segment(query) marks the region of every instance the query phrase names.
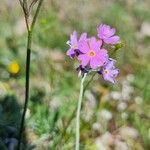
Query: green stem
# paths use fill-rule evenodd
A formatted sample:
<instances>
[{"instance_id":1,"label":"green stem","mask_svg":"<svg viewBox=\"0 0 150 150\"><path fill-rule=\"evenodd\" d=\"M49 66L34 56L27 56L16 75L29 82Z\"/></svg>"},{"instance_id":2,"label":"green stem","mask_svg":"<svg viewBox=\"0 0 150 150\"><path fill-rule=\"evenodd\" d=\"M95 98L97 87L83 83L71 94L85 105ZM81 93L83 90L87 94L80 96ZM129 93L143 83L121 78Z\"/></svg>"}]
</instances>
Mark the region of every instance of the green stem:
<instances>
[{"instance_id":1,"label":"green stem","mask_svg":"<svg viewBox=\"0 0 150 150\"><path fill-rule=\"evenodd\" d=\"M20 150L22 138L22 135L24 128L25 117L28 105L29 97L29 91L30 75L30 68L31 52L32 36L33 29L38 15L40 8L42 4L43 0L40 0L36 10L35 15L32 22L31 27L29 27L28 20L28 15L26 15L25 11L24 11L25 19L27 27L28 34L27 47L26 63L26 76L25 91L25 101L23 110L23 114L22 115L20 128L19 135L19 139L18 143L17 150ZM23 1L24 4L27 1ZM24 8L22 9L24 10Z\"/></svg>"},{"instance_id":2,"label":"green stem","mask_svg":"<svg viewBox=\"0 0 150 150\"><path fill-rule=\"evenodd\" d=\"M64 129L62 134L61 135L60 134L58 138L54 143L52 147L53 149L57 149L58 143L61 144L61 140L62 140L65 134L68 127L72 121L76 113L76 111L77 107L76 107L71 116L69 120L68 121L66 128ZM95 72L91 77L84 87L83 92L83 98L85 93L85 92L89 85L92 81L97 72Z\"/></svg>"},{"instance_id":3,"label":"green stem","mask_svg":"<svg viewBox=\"0 0 150 150\"><path fill-rule=\"evenodd\" d=\"M35 14L33 18L33 20L31 24L31 32L33 30L36 20L40 10L43 0L40 0L37 7Z\"/></svg>"},{"instance_id":4,"label":"green stem","mask_svg":"<svg viewBox=\"0 0 150 150\"><path fill-rule=\"evenodd\" d=\"M86 90L89 85L93 80L94 76L98 73L96 72L94 72L94 73L91 77L90 79L84 87L83 93L83 97L84 95Z\"/></svg>"},{"instance_id":5,"label":"green stem","mask_svg":"<svg viewBox=\"0 0 150 150\"><path fill-rule=\"evenodd\" d=\"M20 150L20 148L22 137L22 133L24 129L24 125L26 112L28 104L29 98L29 85L30 73L29 75L30 71L30 62L31 48L32 34L33 33L29 31L28 34L27 50L26 63L26 76L25 91L25 102L23 110L23 114L22 115L20 128L19 135L18 148L16 149Z\"/></svg>"},{"instance_id":6,"label":"green stem","mask_svg":"<svg viewBox=\"0 0 150 150\"><path fill-rule=\"evenodd\" d=\"M81 80L80 89L80 93L79 97L77 110L76 119L76 139L75 150L79 150L80 142L80 113L81 107L83 96L84 82L87 74L84 74L84 75Z\"/></svg>"}]
</instances>

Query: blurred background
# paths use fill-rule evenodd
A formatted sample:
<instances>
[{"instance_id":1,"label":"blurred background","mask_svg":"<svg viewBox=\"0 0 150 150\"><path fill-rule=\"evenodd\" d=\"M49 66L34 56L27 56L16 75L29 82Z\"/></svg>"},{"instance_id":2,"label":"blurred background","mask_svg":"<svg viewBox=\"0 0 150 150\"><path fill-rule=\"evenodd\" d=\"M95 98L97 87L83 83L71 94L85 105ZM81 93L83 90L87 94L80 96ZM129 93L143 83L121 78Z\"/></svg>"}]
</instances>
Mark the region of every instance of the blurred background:
<instances>
[{"instance_id":1,"label":"blurred background","mask_svg":"<svg viewBox=\"0 0 150 150\"><path fill-rule=\"evenodd\" d=\"M44 150L48 149L57 150L70 150L74 149L75 133L75 114L79 91L79 86L80 82L76 70L77 63L66 57L66 52L68 48L66 42L69 38L70 34L75 30L79 33L86 32L90 35L96 35L96 28L101 23L105 23L115 27L125 46L115 52L114 57L118 60L117 64L120 69L120 74L118 78L118 83L114 85L103 81L100 77L96 76L86 92L82 109L81 118L81 150L150 150L150 60L150 0L51 0L44 0L43 5L34 30L31 64L30 95L30 100L26 116L26 129L23 137L24 139L23 148L26 149ZM25 68L25 64L27 33L22 10L18 0L2 0L0 7L0 150L11 149L16 145L22 110L24 102Z\"/></svg>"}]
</instances>

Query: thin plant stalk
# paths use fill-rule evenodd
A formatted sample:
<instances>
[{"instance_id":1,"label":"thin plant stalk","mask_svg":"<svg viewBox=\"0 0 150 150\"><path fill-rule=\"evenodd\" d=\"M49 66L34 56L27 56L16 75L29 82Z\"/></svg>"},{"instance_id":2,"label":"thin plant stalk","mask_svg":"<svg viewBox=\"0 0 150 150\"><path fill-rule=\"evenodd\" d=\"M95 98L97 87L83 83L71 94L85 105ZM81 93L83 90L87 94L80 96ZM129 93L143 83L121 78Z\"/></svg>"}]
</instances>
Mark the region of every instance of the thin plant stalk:
<instances>
[{"instance_id":1,"label":"thin plant stalk","mask_svg":"<svg viewBox=\"0 0 150 150\"><path fill-rule=\"evenodd\" d=\"M63 133L60 135L59 136L57 141L55 141L52 147L53 149L57 149L58 143L61 143L63 138L66 133L67 129L71 123L76 113L77 107L76 107L72 113L72 114L68 121L66 128L64 128ZM87 83L85 85L83 91L83 98L85 93L85 92L88 87L93 80L93 79L96 74L96 71L91 77Z\"/></svg>"},{"instance_id":2,"label":"thin plant stalk","mask_svg":"<svg viewBox=\"0 0 150 150\"><path fill-rule=\"evenodd\" d=\"M80 144L80 114L82 102L83 96L84 92L83 94L84 90L84 82L87 74L85 73L82 78L81 80L80 87L80 93L79 97L77 110L76 119L76 137L75 150L79 150Z\"/></svg>"},{"instance_id":3,"label":"thin plant stalk","mask_svg":"<svg viewBox=\"0 0 150 150\"><path fill-rule=\"evenodd\" d=\"M84 87L83 93L83 97L84 95L86 90L90 84L93 80L93 79L95 76L97 72L95 72L91 77L90 79Z\"/></svg>"},{"instance_id":4,"label":"thin plant stalk","mask_svg":"<svg viewBox=\"0 0 150 150\"><path fill-rule=\"evenodd\" d=\"M24 7L25 2L26 4L25 0L23 1L19 0L21 5L22 6L25 18L26 25L28 33L27 44L26 62L26 71L25 75L26 73L25 89L25 101L23 110L23 114L22 115L20 128L19 135L19 139L18 143L17 150L21 150L20 149L22 138L22 134L24 129L24 125L26 112L28 106L29 96L29 91L30 75L30 65L31 55L31 51L32 45L31 47L32 41L32 35L35 23L41 7L43 0L39 0L39 2L34 16L31 25L30 25L28 20L29 18L28 9L25 8L27 7Z\"/></svg>"}]
</instances>

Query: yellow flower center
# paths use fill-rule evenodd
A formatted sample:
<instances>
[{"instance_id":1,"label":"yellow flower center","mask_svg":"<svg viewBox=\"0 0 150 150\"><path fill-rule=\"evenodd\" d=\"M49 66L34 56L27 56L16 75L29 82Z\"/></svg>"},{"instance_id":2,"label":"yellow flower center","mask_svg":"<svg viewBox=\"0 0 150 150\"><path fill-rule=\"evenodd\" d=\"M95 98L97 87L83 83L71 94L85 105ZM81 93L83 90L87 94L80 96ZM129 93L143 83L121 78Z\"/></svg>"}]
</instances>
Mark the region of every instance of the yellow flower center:
<instances>
[{"instance_id":1,"label":"yellow flower center","mask_svg":"<svg viewBox=\"0 0 150 150\"><path fill-rule=\"evenodd\" d=\"M92 57L96 56L95 55L95 52L92 50L89 51L89 56Z\"/></svg>"},{"instance_id":2,"label":"yellow flower center","mask_svg":"<svg viewBox=\"0 0 150 150\"><path fill-rule=\"evenodd\" d=\"M73 48L76 49L79 47L77 45L73 45Z\"/></svg>"},{"instance_id":3,"label":"yellow flower center","mask_svg":"<svg viewBox=\"0 0 150 150\"><path fill-rule=\"evenodd\" d=\"M108 70L103 71L106 73L104 74L108 74Z\"/></svg>"}]
</instances>

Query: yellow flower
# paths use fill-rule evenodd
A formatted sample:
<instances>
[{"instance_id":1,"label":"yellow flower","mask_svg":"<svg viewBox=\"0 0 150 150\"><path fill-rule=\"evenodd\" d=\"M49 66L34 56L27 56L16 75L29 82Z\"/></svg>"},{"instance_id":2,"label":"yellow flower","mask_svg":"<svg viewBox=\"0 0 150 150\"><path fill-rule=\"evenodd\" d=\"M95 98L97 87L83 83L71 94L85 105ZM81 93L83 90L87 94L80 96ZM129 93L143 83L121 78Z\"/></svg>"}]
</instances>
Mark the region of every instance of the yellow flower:
<instances>
[{"instance_id":1,"label":"yellow flower","mask_svg":"<svg viewBox=\"0 0 150 150\"><path fill-rule=\"evenodd\" d=\"M8 67L8 71L12 74L17 74L19 72L20 68L19 64L15 61L14 61L10 63Z\"/></svg>"}]
</instances>

